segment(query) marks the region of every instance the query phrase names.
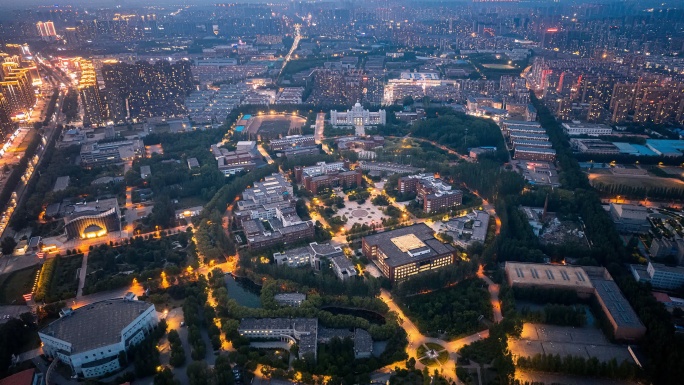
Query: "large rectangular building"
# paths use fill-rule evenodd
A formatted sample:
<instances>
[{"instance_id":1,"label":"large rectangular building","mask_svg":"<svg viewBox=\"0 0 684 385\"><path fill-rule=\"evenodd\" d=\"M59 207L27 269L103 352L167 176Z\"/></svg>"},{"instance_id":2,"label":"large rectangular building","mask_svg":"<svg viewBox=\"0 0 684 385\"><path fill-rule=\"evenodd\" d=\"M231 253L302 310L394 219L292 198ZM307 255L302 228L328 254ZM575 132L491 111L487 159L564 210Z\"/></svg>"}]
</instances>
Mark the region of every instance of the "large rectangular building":
<instances>
[{"instance_id":1,"label":"large rectangular building","mask_svg":"<svg viewBox=\"0 0 684 385\"><path fill-rule=\"evenodd\" d=\"M646 329L606 269L602 267L588 267L512 262L506 262L505 271L508 283L512 287L530 287L542 289L562 289L575 291L580 297L588 298L594 295L604 314L612 326L614 337L619 340L638 340L644 336Z\"/></svg>"},{"instance_id":2,"label":"large rectangular building","mask_svg":"<svg viewBox=\"0 0 684 385\"><path fill-rule=\"evenodd\" d=\"M611 127L603 124L583 123L575 121L568 123L563 123L562 126L566 135L571 136L587 135L590 136L611 135L612 131Z\"/></svg>"},{"instance_id":3,"label":"large rectangular building","mask_svg":"<svg viewBox=\"0 0 684 385\"><path fill-rule=\"evenodd\" d=\"M422 223L398 229L364 237L362 241L363 254L374 262L384 275L392 281L404 280L411 276L422 272L434 270L454 264L456 253L455 248L449 244L442 243L434 237L434 231L428 226Z\"/></svg>"},{"instance_id":4,"label":"large rectangular building","mask_svg":"<svg viewBox=\"0 0 684 385\"><path fill-rule=\"evenodd\" d=\"M141 140L131 140L102 143L91 143L83 144L81 148L80 154L81 166L88 167L120 163L140 157L144 154L144 146Z\"/></svg>"},{"instance_id":5,"label":"large rectangular building","mask_svg":"<svg viewBox=\"0 0 684 385\"><path fill-rule=\"evenodd\" d=\"M544 161L550 162L554 162L556 157L556 151L551 148L546 148L526 146L515 146L515 154L514 158L517 160Z\"/></svg>"},{"instance_id":6,"label":"large rectangular building","mask_svg":"<svg viewBox=\"0 0 684 385\"><path fill-rule=\"evenodd\" d=\"M287 136L281 139L272 139L269 144L272 151L282 151L289 148L296 147L303 147L314 146L315 144L314 135L290 135L292 136Z\"/></svg>"},{"instance_id":7,"label":"large rectangular building","mask_svg":"<svg viewBox=\"0 0 684 385\"><path fill-rule=\"evenodd\" d=\"M244 337L251 339L256 339L279 340L288 342L292 344L297 343L299 347L299 358L304 359L311 354L315 360L317 356L318 330L318 318L245 318L240 321L238 329L239 334Z\"/></svg>"},{"instance_id":8,"label":"large rectangular building","mask_svg":"<svg viewBox=\"0 0 684 385\"><path fill-rule=\"evenodd\" d=\"M648 219L649 214L647 208L641 206L611 203L609 212L612 219L615 224L618 231L622 233L645 233L649 231L650 227L650 223Z\"/></svg>"},{"instance_id":9,"label":"large rectangular building","mask_svg":"<svg viewBox=\"0 0 684 385\"><path fill-rule=\"evenodd\" d=\"M302 183L303 187L307 190L315 194L319 191L324 188L361 186L362 182L362 173L360 169L353 170L349 170L349 161L326 164L325 162L319 162L316 166L306 167L297 166L294 170L297 181Z\"/></svg>"},{"instance_id":10,"label":"large rectangular building","mask_svg":"<svg viewBox=\"0 0 684 385\"><path fill-rule=\"evenodd\" d=\"M99 377L120 369L119 354L126 351L133 345L140 343L158 323L158 315L153 304L135 300L130 292L124 299L114 299L93 303L74 310L69 309L61 310L60 317L38 333L43 345L45 355L59 360L71 368L73 374L84 378Z\"/></svg>"}]
</instances>

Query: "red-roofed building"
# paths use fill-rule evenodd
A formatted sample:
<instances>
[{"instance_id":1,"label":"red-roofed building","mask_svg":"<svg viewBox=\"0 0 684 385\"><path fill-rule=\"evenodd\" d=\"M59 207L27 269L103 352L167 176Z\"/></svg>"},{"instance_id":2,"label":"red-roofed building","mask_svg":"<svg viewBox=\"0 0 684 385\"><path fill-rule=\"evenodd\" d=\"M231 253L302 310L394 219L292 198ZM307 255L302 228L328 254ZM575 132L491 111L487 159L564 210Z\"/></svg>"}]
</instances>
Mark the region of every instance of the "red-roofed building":
<instances>
[{"instance_id":1,"label":"red-roofed building","mask_svg":"<svg viewBox=\"0 0 684 385\"><path fill-rule=\"evenodd\" d=\"M36 373L35 369L27 369L0 380L0 385L40 385L44 384L43 377L41 373Z\"/></svg>"}]
</instances>

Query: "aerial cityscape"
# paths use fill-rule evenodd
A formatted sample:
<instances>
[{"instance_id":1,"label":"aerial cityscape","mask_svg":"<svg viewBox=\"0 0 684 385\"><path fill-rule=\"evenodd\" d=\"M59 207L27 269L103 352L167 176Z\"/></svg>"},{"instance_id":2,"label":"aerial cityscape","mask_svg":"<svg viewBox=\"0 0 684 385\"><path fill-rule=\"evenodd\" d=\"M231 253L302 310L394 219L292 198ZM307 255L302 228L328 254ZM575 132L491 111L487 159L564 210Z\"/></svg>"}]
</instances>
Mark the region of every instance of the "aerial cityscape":
<instances>
[{"instance_id":1,"label":"aerial cityscape","mask_svg":"<svg viewBox=\"0 0 684 385\"><path fill-rule=\"evenodd\" d=\"M0 0L0 385L587 385L684 385L684 1L641 0L246 0L230 3L195 0L141 2Z\"/></svg>"}]
</instances>

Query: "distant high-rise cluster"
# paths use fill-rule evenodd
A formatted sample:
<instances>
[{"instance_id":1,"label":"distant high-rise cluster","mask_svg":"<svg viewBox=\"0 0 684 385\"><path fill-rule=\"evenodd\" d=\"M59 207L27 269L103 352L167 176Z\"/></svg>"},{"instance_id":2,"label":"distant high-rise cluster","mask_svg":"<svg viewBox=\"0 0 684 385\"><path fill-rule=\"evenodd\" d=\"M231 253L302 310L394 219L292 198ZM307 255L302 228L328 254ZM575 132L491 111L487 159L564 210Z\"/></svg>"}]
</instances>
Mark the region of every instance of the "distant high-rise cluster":
<instances>
[{"instance_id":1,"label":"distant high-rise cluster","mask_svg":"<svg viewBox=\"0 0 684 385\"><path fill-rule=\"evenodd\" d=\"M543 95L545 102L556 116L562 120L585 120L591 122L602 122L621 123L626 122L663 124L668 123L684 124L684 82L676 75L648 69L645 63L627 63L623 61L572 58L554 60L536 59L527 78L532 87Z\"/></svg>"},{"instance_id":2,"label":"distant high-rise cluster","mask_svg":"<svg viewBox=\"0 0 684 385\"><path fill-rule=\"evenodd\" d=\"M111 116L115 121L145 117L160 116L167 117L179 115L185 112L184 100L186 96L193 88L193 82L190 61L180 61L172 64L167 61L159 61L153 64L141 61L134 64L119 63L111 64L105 64L102 68L102 74L107 92L108 104Z\"/></svg>"},{"instance_id":3,"label":"distant high-rise cluster","mask_svg":"<svg viewBox=\"0 0 684 385\"><path fill-rule=\"evenodd\" d=\"M0 53L0 130L3 136L9 133L12 129L14 120L21 119L36 102L36 97L32 86L40 84L40 78L34 63L30 60L25 59L24 53L28 50L23 46L8 44L4 48Z\"/></svg>"}]
</instances>

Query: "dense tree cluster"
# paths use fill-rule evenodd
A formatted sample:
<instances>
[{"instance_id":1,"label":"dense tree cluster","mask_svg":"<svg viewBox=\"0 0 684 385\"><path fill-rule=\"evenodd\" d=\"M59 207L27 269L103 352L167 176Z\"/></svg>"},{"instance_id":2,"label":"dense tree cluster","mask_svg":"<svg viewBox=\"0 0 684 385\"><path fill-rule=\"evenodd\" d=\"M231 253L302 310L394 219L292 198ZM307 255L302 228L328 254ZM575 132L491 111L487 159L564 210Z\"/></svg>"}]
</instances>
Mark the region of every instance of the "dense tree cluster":
<instances>
[{"instance_id":1,"label":"dense tree cluster","mask_svg":"<svg viewBox=\"0 0 684 385\"><path fill-rule=\"evenodd\" d=\"M600 377L604 377L614 379L623 379L632 380L638 375L638 367L635 365L626 361L619 363L614 359L607 361L600 361L595 357L587 358L580 356L566 356L562 357L558 355L536 354L535 356L529 357L519 357L517 360L517 366L522 369L526 369L550 372L557 372L581 376Z\"/></svg>"},{"instance_id":2,"label":"dense tree cluster","mask_svg":"<svg viewBox=\"0 0 684 385\"><path fill-rule=\"evenodd\" d=\"M168 334L168 339L170 346L170 358L169 362L172 366L176 367L180 367L185 364L186 360L185 352L178 332L173 328Z\"/></svg>"},{"instance_id":3,"label":"dense tree cluster","mask_svg":"<svg viewBox=\"0 0 684 385\"><path fill-rule=\"evenodd\" d=\"M411 128L411 134L416 137L424 138L447 146L462 154L468 154L468 149L473 147L490 146L497 148L497 153L501 160L508 160L508 156L504 141L499 128L495 123L489 120L472 117L464 114L457 113L450 109L436 111L437 119L428 119L414 123Z\"/></svg>"},{"instance_id":4,"label":"dense tree cluster","mask_svg":"<svg viewBox=\"0 0 684 385\"><path fill-rule=\"evenodd\" d=\"M444 333L450 338L475 332L484 328L478 321L480 314L492 320L492 311L486 284L478 279L467 279L453 286L435 291L428 294L420 294L406 297L402 299L404 311L417 325L422 332L434 336Z\"/></svg>"},{"instance_id":5,"label":"dense tree cluster","mask_svg":"<svg viewBox=\"0 0 684 385\"><path fill-rule=\"evenodd\" d=\"M199 315L200 309L200 303L197 297L192 296L188 296L185 300L183 307L184 318L186 326L188 329L188 341L191 346L191 355L193 360L203 360L206 355L206 347L201 334L202 320Z\"/></svg>"},{"instance_id":6,"label":"dense tree cluster","mask_svg":"<svg viewBox=\"0 0 684 385\"><path fill-rule=\"evenodd\" d=\"M158 279L163 269L173 273L173 270L168 267L175 266L179 268L185 264L187 257L187 251L183 249L188 245L188 234L181 232L170 236L163 236L157 239L143 239L143 237L136 237L124 240L123 244L116 247L103 244L94 248L89 252L89 268L93 271L87 276L84 288L84 293L88 294L100 291L112 289L129 285L133 279L144 280L148 278ZM174 246L173 242L178 242L182 248Z\"/></svg>"},{"instance_id":7,"label":"dense tree cluster","mask_svg":"<svg viewBox=\"0 0 684 385\"><path fill-rule=\"evenodd\" d=\"M474 275L478 268L478 263L474 260L465 261L461 260L452 265L439 269L414 276L410 280L406 280L394 285L392 292L401 298L405 298L416 293L434 291L450 285L455 284L465 279Z\"/></svg>"},{"instance_id":8,"label":"dense tree cluster","mask_svg":"<svg viewBox=\"0 0 684 385\"><path fill-rule=\"evenodd\" d=\"M78 115L78 91L74 88L69 88L67 93L63 100L62 109L62 113L65 114L66 122L70 123L76 119Z\"/></svg>"},{"instance_id":9,"label":"dense tree cluster","mask_svg":"<svg viewBox=\"0 0 684 385\"><path fill-rule=\"evenodd\" d=\"M138 344L131 347L128 352L128 362L132 362L134 365L134 371L135 377L140 378L151 376L155 374L160 363L160 354L156 346L157 342L166 334L167 325L165 320L162 320L144 340ZM120 356L121 361L123 357Z\"/></svg>"},{"instance_id":10,"label":"dense tree cluster","mask_svg":"<svg viewBox=\"0 0 684 385\"><path fill-rule=\"evenodd\" d=\"M18 215L13 215L12 226L17 229L33 224L37 227L38 231L44 235L53 235L57 233L53 224L62 225L63 221L57 220L53 223L46 225L37 220L47 205L61 202L66 199L77 196L88 201L93 201L102 196L124 196L125 186L121 183L113 183L96 184L92 182L101 177L111 177L120 176L124 167L116 165L88 169L76 164L76 160L80 155L80 147L75 145L63 148L55 149L55 142L60 133L56 133L52 141L48 143L41 163L34 178L29 182L25 193L28 198L25 205L17 209ZM69 175L69 184L63 191L52 191L58 177Z\"/></svg>"},{"instance_id":11,"label":"dense tree cluster","mask_svg":"<svg viewBox=\"0 0 684 385\"><path fill-rule=\"evenodd\" d=\"M26 313L17 318L12 318L0 325L0 377L4 377L8 372L9 367L11 363L12 355L17 355L22 352L22 347L30 342L37 330L37 326L34 321L30 313Z\"/></svg>"},{"instance_id":12,"label":"dense tree cluster","mask_svg":"<svg viewBox=\"0 0 684 385\"><path fill-rule=\"evenodd\" d=\"M581 327L585 325L587 320L585 308L581 306L573 306L553 304L547 304L540 310L532 310L528 307L523 307L520 312L523 319L528 322L540 323L565 326Z\"/></svg>"}]
</instances>

